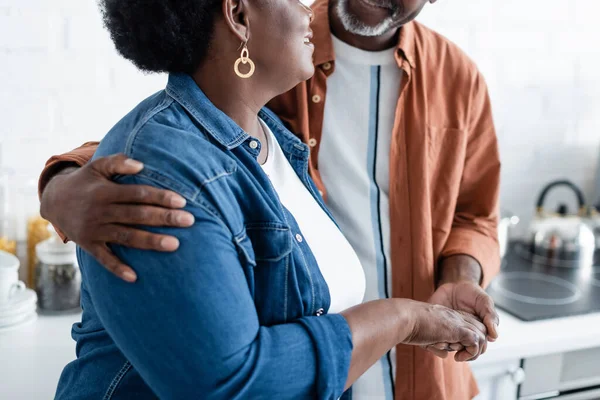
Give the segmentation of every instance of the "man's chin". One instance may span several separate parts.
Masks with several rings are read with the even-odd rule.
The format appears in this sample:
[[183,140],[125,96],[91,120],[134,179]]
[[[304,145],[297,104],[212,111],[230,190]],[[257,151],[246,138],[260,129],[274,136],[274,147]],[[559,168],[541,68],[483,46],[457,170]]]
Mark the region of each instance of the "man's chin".
[[[349,32],[357,36],[370,37],[376,37],[384,35],[389,32],[398,28],[389,23],[384,25],[370,26],[363,24],[359,27],[350,27],[350,29],[346,28]],[[353,30],[352,28],[357,28]]]

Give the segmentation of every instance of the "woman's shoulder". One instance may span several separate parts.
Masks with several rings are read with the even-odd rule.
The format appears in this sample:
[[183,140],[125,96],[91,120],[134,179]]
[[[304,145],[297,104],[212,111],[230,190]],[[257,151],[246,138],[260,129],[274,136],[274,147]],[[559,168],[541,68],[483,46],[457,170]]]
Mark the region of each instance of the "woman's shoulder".
[[94,158],[120,153],[144,163],[145,167],[141,174],[157,184],[178,192],[187,197],[193,197],[203,184],[216,178],[230,175],[237,169],[237,164],[223,148],[216,145],[198,125],[194,123],[185,110],[175,101],[163,91],[148,98],[142,102],[113,127],[100,143]]

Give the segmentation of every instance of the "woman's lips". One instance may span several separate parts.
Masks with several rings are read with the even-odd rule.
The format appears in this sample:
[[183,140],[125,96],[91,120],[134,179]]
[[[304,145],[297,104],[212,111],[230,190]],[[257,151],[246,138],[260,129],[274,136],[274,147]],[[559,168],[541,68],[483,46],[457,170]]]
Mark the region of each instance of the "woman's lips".
[[314,45],[311,42],[312,37],[313,39],[313,34],[312,30],[309,30],[309,31],[304,38],[304,43],[308,45]]

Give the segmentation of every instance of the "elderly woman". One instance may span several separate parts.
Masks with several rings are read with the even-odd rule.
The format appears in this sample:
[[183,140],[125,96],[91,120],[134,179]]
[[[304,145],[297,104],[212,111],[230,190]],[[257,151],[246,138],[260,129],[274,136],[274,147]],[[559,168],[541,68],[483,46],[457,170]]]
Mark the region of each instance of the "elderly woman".
[[119,52],[144,71],[170,73],[166,89],[146,99],[116,124],[100,144],[96,157],[121,153],[144,164],[138,175],[120,175],[115,180],[125,184],[143,184],[172,190],[185,198],[187,211],[195,218],[189,229],[161,228],[154,231],[179,238],[179,249],[169,254],[115,246],[114,252],[137,271],[137,282],[129,285],[101,267],[93,257],[78,249],[82,273],[82,321],[72,327],[79,357],[65,368],[58,386],[57,399],[208,398],[231,399],[337,399],[377,360],[398,343],[421,345],[448,343],[478,355],[485,347],[485,328],[479,321],[446,308],[402,299],[388,299],[362,304],[365,277],[356,255],[333,221],[307,172],[308,149],[263,106],[271,99],[313,75],[310,21],[312,11],[296,0],[102,0],[105,23]]

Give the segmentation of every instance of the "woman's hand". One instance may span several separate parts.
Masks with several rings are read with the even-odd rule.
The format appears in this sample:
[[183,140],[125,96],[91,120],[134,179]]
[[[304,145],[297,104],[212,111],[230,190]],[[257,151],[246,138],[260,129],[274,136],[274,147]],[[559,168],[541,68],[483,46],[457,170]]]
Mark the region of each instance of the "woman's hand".
[[476,359],[487,349],[486,330],[485,325],[468,313],[456,311],[440,305],[411,301],[408,305],[412,328],[409,334],[401,343],[423,346],[428,346],[428,350],[441,357],[445,357],[448,351],[456,351],[455,361],[471,361]]
[[72,167],[64,170],[51,179],[44,190],[41,201],[41,215],[63,232],[66,236],[92,255],[102,265],[116,275],[127,281],[132,282],[136,280],[135,272],[116,257],[106,243],[120,244],[129,247],[167,252],[176,250],[179,245],[177,238],[165,235],[158,235],[136,228],[140,225],[156,226],[189,227],[194,223],[194,217],[189,213],[179,209],[185,206],[186,202],[184,198],[173,192],[143,185],[119,185],[110,179],[116,175],[135,175],[143,169],[143,164],[121,155],[117,155],[99,159],[87,164],[83,168]]
[[473,316],[438,305],[401,298],[392,298],[367,302],[345,310],[341,314],[346,320],[351,331],[353,346],[352,357],[346,387],[350,387],[361,375],[392,348],[401,343],[411,345],[426,346],[428,350],[441,357],[445,357],[449,351],[456,351],[455,360],[460,361],[474,360],[485,351],[487,345],[485,326]]

